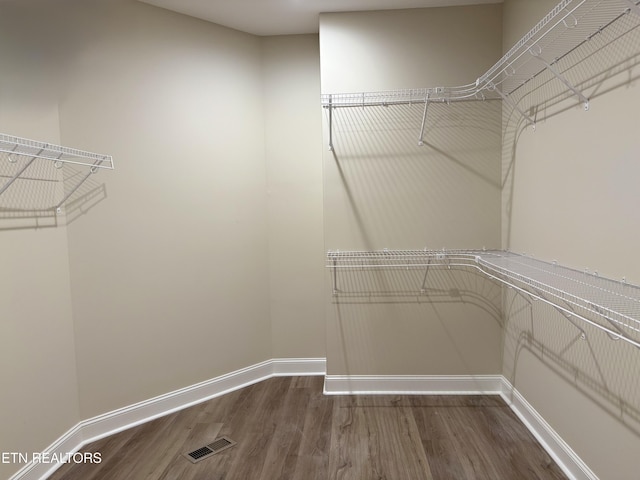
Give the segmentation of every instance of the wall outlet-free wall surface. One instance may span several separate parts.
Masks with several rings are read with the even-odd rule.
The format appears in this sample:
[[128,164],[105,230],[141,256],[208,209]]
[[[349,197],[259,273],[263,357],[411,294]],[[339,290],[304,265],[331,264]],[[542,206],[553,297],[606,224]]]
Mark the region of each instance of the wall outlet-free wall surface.
[[[417,146],[424,104],[383,107],[333,109],[333,151],[328,150],[327,112],[325,116],[324,185],[325,243],[327,250],[364,250],[432,248],[499,248],[500,239],[500,140],[501,108],[499,102],[467,102],[455,104],[430,104],[423,147]],[[330,375],[466,375],[499,373],[501,353],[500,317],[470,302],[463,301],[462,294],[493,287],[472,276],[430,274],[426,284],[429,295],[412,298],[406,294],[408,278],[397,272],[376,272],[370,283],[383,284],[387,294],[346,298],[331,295],[332,286],[327,286],[327,368]],[[486,69],[501,55],[501,5],[321,15],[320,38],[322,93],[355,92],[466,84]]]

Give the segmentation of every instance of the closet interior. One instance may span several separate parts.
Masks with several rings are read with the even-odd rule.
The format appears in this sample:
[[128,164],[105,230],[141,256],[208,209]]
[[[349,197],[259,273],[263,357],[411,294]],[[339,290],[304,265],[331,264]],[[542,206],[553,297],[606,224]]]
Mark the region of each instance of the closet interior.
[[[199,19],[160,7],[164,0],[115,0],[46,2],[32,0],[32,11],[16,2],[0,2],[0,50],[8,66],[0,75],[0,132],[0,189],[4,275],[0,284],[7,320],[3,325],[6,396],[0,401],[0,430],[8,432],[0,451],[70,452],[93,444],[118,452],[120,441],[142,446],[130,426],[147,429],[171,452],[171,429],[181,428],[180,442],[221,422],[234,426],[232,456],[260,451],[253,464],[237,458],[226,467],[253,475],[268,457],[265,477],[280,475],[280,445],[255,427],[283,418],[279,438],[313,470],[318,459],[355,478],[372,467],[366,456],[350,471],[329,440],[315,448],[335,409],[345,439],[352,413],[360,421],[375,410],[402,440],[407,403],[367,396],[425,394],[418,402],[435,409],[415,417],[447,431],[446,408],[461,408],[472,417],[478,401],[487,409],[473,418],[494,435],[488,416],[512,409],[546,451],[535,460],[543,471],[547,453],[571,480],[627,480],[638,470],[634,457],[640,443],[640,284],[633,250],[637,237],[637,104],[640,80],[640,0],[562,0],[540,19],[539,0],[481,1],[461,6],[319,13],[316,33],[264,36]],[[63,478],[74,467],[0,463],[0,477],[21,480]],[[146,470],[133,448],[128,454],[132,472]],[[111,145],[108,155],[47,142],[45,138],[91,150]],[[192,464],[186,461],[167,470],[179,476]],[[270,444],[262,450],[246,443],[248,436]],[[297,411],[295,435],[283,419]],[[163,450],[152,453],[165,468],[170,460]],[[75,475],[99,471],[85,465]],[[199,402],[204,414],[187,411]],[[510,436],[501,445],[509,455]]]
[[[472,83],[460,86],[372,92],[326,93],[320,97],[328,123],[328,150],[334,151],[334,110],[339,109],[354,109],[406,107],[419,107],[422,112],[420,124],[415,124],[415,136],[418,147],[424,146],[430,104],[450,105],[458,102],[482,102],[503,101],[503,129],[535,127],[539,117],[546,118],[554,107],[567,102],[581,105],[585,111],[589,111],[588,91],[604,78],[631,67],[636,56],[631,56],[626,43],[640,26],[640,7],[632,0],[563,0],[524,36],[496,63]],[[577,328],[587,338],[579,323],[584,322],[604,332],[613,340],[622,340],[640,348],[640,287],[626,283],[625,279],[608,279],[586,269],[582,271],[510,252],[478,250],[395,250],[386,248],[378,251],[328,251],[325,266],[330,270],[332,295],[336,298],[390,296],[392,292],[382,291],[379,280],[372,272],[393,271],[396,277],[401,270],[414,277],[394,293],[418,297],[430,295],[425,285],[431,268],[477,269],[486,276],[528,296],[548,303]],[[394,128],[394,121],[406,125],[412,118],[396,118],[387,124],[387,128]]]

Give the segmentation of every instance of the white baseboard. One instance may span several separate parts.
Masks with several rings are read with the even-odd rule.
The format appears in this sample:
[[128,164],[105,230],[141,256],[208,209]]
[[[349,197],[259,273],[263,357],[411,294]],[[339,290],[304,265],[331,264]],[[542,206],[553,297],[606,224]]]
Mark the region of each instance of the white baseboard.
[[138,425],[208,400],[224,394],[270,378],[273,374],[273,361],[266,361],[261,363],[242,369],[147,400],[82,421],[81,425],[84,443],[89,443]]
[[487,394],[500,395],[566,475],[571,480],[598,480],[598,478],[562,438],[506,379],[503,375],[465,376],[349,376],[327,375],[325,378],[324,393],[330,395],[396,394],[443,395],[460,394],[464,395]]
[[326,371],[326,359],[322,358],[301,359],[297,359],[275,359],[271,361],[273,366],[272,373],[273,376],[316,376],[325,375]]
[[[54,455],[65,458],[67,453],[75,453],[83,444],[81,426],[77,424],[43,451],[42,453],[47,455],[50,460]],[[63,463],[44,461],[40,462],[31,460],[27,463],[8,480],[34,480],[45,479],[61,466]]]
[[[332,395],[345,394],[463,394],[467,395],[482,394],[500,395],[571,480],[598,480],[598,478],[568,445],[502,375],[462,376],[347,376],[325,375],[324,393]],[[75,453],[88,443],[160,417],[275,376],[324,375],[326,367],[326,359],[273,359],[200,383],[82,421],[72,428],[41,453],[50,455],[65,453]],[[62,464],[29,462],[8,480],[44,480]]]
[[327,375],[325,378],[324,393],[330,395],[367,394],[414,394],[421,395],[436,394],[440,395],[451,394],[464,394],[468,395],[481,394],[500,394],[502,390],[502,375],[452,376],[345,376]]
[[[293,358],[295,359],[273,359],[141,402],[100,415],[80,422],[41,453],[51,456],[54,452],[75,453],[86,444],[152,420],[276,376],[324,375],[326,367],[326,360],[317,358],[307,359]],[[8,480],[44,480],[63,464],[29,462]]]
[[510,383],[506,378],[502,377],[502,390],[501,395],[504,400],[568,477],[572,480],[598,480],[597,476],[545,420]]

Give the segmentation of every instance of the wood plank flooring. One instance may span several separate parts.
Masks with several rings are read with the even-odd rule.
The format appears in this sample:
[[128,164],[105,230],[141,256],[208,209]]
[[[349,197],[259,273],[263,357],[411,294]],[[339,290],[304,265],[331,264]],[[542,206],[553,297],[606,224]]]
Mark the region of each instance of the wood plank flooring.
[[[335,480],[551,480],[567,479],[499,396],[326,396],[322,395],[323,377],[276,377],[128,430],[88,445],[83,451],[101,453],[101,464],[66,464],[51,476],[50,480]],[[211,442],[221,422],[220,433],[236,441],[238,445],[193,465],[181,455]]]

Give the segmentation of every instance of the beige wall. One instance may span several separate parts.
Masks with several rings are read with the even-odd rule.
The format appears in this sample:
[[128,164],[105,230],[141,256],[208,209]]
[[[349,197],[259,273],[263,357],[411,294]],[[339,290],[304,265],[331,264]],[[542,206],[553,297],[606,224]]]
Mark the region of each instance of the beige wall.
[[322,14],[320,19],[321,49],[321,86],[323,93],[374,91],[404,88],[413,88],[462,85],[472,83],[494,63],[499,55],[501,36],[501,4],[478,6],[398,10],[384,11]]
[[269,299],[272,335],[273,357],[280,358],[325,357],[324,322],[323,267],[322,154],[321,115],[319,106],[320,84],[318,35],[262,37],[264,80],[265,140],[268,192],[269,256]]
[[270,338],[266,174],[264,151],[263,96],[260,39],[133,1],[102,2],[102,8],[76,6],[74,24],[93,24],[93,31],[70,30],[83,47],[72,59],[60,110],[63,140],[69,144],[88,143],[115,156],[116,172],[106,174],[107,200],[68,228],[74,315],[76,334],[81,415],[87,418],[272,358]]
[[[17,28],[3,31],[8,58],[22,69],[3,69],[1,121],[7,132],[114,155],[116,171],[96,174],[90,181],[104,186],[104,195],[91,205],[75,206],[68,228],[2,232],[2,242],[12,246],[13,253],[3,264],[3,290],[12,320],[2,338],[4,354],[22,364],[2,382],[16,394],[2,398],[3,451],[42,449],[81,420],[275,357],[324,357],[324,326],[321,153],[318,36],[259,38],[132,1],[79,2],[71,0],[48,7],[46,3],[27,2],[20,18],[3,4],[3,20]],[[56,28],[56,35],[27,35],[33,17]],[[26,335],[39,329],[44,332],[32,349],[26,347]],[[46,394],[51,403],[34,414],[31,408]],[[51,70],[28,59],[51,58]],[[1,465],[8,477],[18,467]],[[24,56],[15,46],[26,41]],[[39,246],[32,264],[27,255]]]
[[[0,451],[27,453],[44,449],[80,420],[71,303],[67,239],[67,230],[62,226],[54,229],[55,217],[38,217],[31,212],[15,219],[5,212],[0,212],[0,303],[2,311],[0,330]],[[45,18],[33,18],[30,11],[22,4],[17,3],[0,6],[0,57],[4,66],[0,69],[0,133],[59,143],[60,137],[58,121],[56,51],[52,49],[43,54],[40,42],[51,32]],[[0,198],[0,207],[15,206],[21,189],[37,189],[36,181],[11,186]],[[22,464],[0,463],[0,478],[8,478],[20,468]],[[7,171],[2,164],[0,171],[4,175]],[[0,162],[7,162],[7,157],[2,155]],[[28,174],[38,168],[35,164]]]
[[[588,114],[575,107],[541,121],[535,133],[502,123],[501,106],[493,102],[430,106],[424,148],[417,147],[422,106],[337,110],[334,119],[334,153],[327,151],[327,119],[318,106],[318,94],[470,83],[496,61],[502,49],[518,39],[556,3],[512,0],[488,6],[322,15],[320,37],[300,36],[261,39],[128,0],[51,2],[31,0],[1,4],[0,49],[5,60],[0,75],[0,131],[114,155],[117,170],[95,176],[106,185],[106,197],[65,227],[0,230],[2,257],[1,300],[7,321],[2,322],[2,378],[0,451],[34,451],[45,447],[80,420],[274,357],[317,357],[327,355],[329,374],[504,374],[601,478],[624,479],[635,476],[634,454],[640,446],[640,364],[636,350],[587,329],[589,341],[578,340],[575,328],[551,310],[505,294],[506,327],[502,336],[501,288],[469,272],[433,270],[427,277],[428,297],[408,296],[424,278],[421,271],[341,278],[346,288],[374,284],[392,295],[350,299],[331,297],[331,277],[323,268],[323,254],[327,249],[507,248],[640,284],[640,269],[630,260],[640,232],[632,210],[638,202],[634,104],[640,101],[636,66],[600,84]],[[10,476],[19,466],[0,464],[0,476]],[[501,179],[500,137],[504,136]]]
[[[630,283],[640,284],[640,266],[633,259],[640,235],[635,208],[640,199],[634,184],[640,173],[636,138],[637,110],[640,94],[637,78],[640,73],[634,61],[640,38],[636,33],[581,67],[580,72],[589,72],[597,81],[586,81],[585,93],[591,98],[590,111],[586,112],[574,100],[555,109],[567,109],[540,121],[535,132],[530,129],[516,131],[513,124],[507,124],[503,162],[506,188],[503,197],[504,247],[580,269],[585,268],[611,278],[626,278]],[[508,292],[506,307],[507,322],[504,361],[504,374],[601,479],[623,479],[637,477],[635,454],[640,448],[640,357],[636,348],[619,341],[613,342],[603,333],[586,326],[587,340],[580,340],[578,330],[556,312],[535,302],[531,306]],[[504,4],[505,46],[513,44],[556,3],[508,0]],[[607,62],[616,63],[628,54],[619,75],[597,76],[597,69],[606,68]],[[534,103],[544,101],[543,90],[522,101]]]
[[[3,310],[0,332],[2,343],[0,354],[2,394],[0,400],[1,452],[36,452],[45,448],[80,420],[70,292],[66,233],[64,228],[33,230],[2,230],[0,237],[2,275],[0,300]],[[0,477],[7,478],[20,468],[22,464],[0,464]],[[2,124],[2,129],[15,131],[12,125]]]
[[[433,104],[429,108],[424,147],[417,146],[423,109],[422,105],[339,109],[333,115],[333,152],[328,151],[327,115],[325,111],[324,179],[325,243],[327,250],[361,250],[441,248],[498,248],[500,243],[500,104],[488,102],[469,102],[451,105]],[[420,289],[423,275],[393,272],[367,278],[341,277],[342,287],[357,289],[365,282],[380,284],[387,295],[351,297],[331,297],[331,279],[328,273],[327,356],[329,374],[487,374],[500,372],[500,321],[493,304],[477,304],[469,299],[494,286],[470,274],[450,275],[431,273],[426,284],[430,296],[410,295]],[[370,91],[444,85],[453,86],[472,82],[501,55],[501,5],[486,6],[321,15],[320,29],[322,92],[327,93]]]

